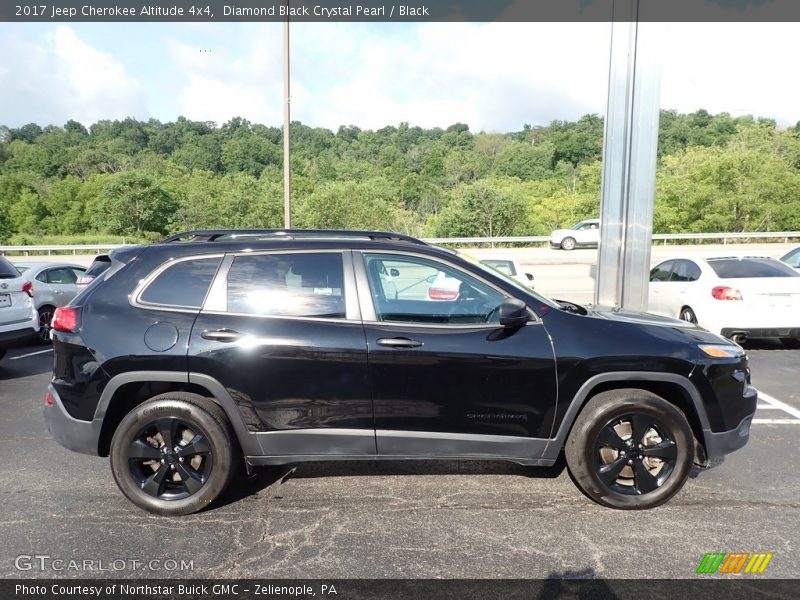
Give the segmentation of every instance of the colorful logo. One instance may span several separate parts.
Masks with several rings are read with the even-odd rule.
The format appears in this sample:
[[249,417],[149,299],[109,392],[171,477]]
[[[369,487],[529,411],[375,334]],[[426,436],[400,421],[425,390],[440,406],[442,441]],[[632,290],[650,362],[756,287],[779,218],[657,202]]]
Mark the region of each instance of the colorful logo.
[[706,553],[696,571],[697,573],[708,574],[718,573],[727,574],[759,574],[763,573],[773,557],[773,553]]

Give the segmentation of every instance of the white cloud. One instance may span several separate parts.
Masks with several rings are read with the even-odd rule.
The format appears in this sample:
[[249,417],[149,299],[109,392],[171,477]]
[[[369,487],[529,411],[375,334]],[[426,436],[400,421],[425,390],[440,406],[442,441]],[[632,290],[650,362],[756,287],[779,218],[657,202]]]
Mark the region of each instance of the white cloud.
[[5,121],[13,124],[33,121],[43,124],[62,124],[71,118],[89,124],[101,119],[146,115],[144,92],[139,84],[126,71],[124,64],[116,57],[98,50],[80,39],[70,27],[61,25],[52,30],[37,43],[16,35],[2,35],[0,43],[0,52],[5,56],[15,58],[6,62],[0,73],[0,87],[5,91],[0,97],[0,113]]
[[375,128],[404,121],[423,126],[446,126],[457,121],[466,122],[474,129],[505,130],[520,128],[525,123],[546,123],[555,118],[575,118],[588,112],[602,112],[605,104],[610,25],[603,23],[551,24],[493,23],[435,23],[411,29],[406,26],[387,27],[387,31],[377,33],[360,25],[294,24],[293,53],[300,56],[292,73],[294,81],[302,82],[305,95],[293,94],[293,106],[298,120],[334,128],[343,123]]
[[[313,126],[337,127],[352,124],[373,129],[407,120],[414,125],[445,127],[457,121],[468,123],[473,130],[507,131],[521,128],[524,123],[546,124],[555,119],[575,119],[588,112],[603,114],[606,102],[611,24],[601,23],[444,23],[410,24],[292,23],[292,118]],[[282,122],[282,24],[276,23],[253,24],[162,24],[146,30],[149,53],[143,58],[131,26],[108,32],[115,45],[91,45],[67,25],[35,29],[7,24],[0,25],[0,53],[13,59],[0,62],[0,121],[15,127],[29,121],[61,124],[72,117],[89,124],[97,119],[153,116],[165,122],[179,116],[222,123],[235,116],[276,126]],[[796,23],[644,24],[641,35],[657,37],[658,54],[663,65],[662,107],[688,112],[703,108],[713,112],[748,113],[775,118],[784,126],[800,121],[800,79],[793,75],[792,62],[800,53]]]
[[170,68],[183,80],[178,97],[181,114],[191,119],[216,122],[221,124],[237,116],[256,122],[268,124],[279,124],[282,118],[282,63],[280,25],[272,23],[240,28],[236,40],[229,40],[231,44],[214,43],[212,53],[200,52],[195,44],[188,44],[173,38],[167,42],[168,54],[171,63]]

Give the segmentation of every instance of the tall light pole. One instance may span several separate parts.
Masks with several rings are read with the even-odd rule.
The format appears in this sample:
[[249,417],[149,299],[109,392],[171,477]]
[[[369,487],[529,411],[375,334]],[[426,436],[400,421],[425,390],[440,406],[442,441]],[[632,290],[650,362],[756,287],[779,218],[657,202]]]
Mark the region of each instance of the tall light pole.
[[283,26],[283,71],[284,105],[283,141],[284,151],[283,159],[284,173],[284,227],[288,229],[291,225],[291,149],[290,96],[290,72],[289,49],[289,21],[288,12],[289,0],[286,0],[287,16]]

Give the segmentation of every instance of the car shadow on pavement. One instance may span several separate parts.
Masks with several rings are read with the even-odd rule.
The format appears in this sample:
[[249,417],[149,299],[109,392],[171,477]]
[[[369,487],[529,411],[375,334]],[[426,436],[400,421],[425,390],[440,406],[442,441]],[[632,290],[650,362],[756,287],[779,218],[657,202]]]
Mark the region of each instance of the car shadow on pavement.
[[552,467],[532,467],[504,461],[492,460],[383,460],[329,461],[300,463],[256,468],[250,476],[246,475],[243,469],[234,482],[214,504],[212,508],[219,508],[252,496],[277,483],[282,483],[292,479],[296,479],[362,476],[408,476],[431,475],[505,475],[544,479],[553,479],[559,477],[567,467],[562,454]]
[[16,360],[12,360],[8,357],[4,358],[0,361],[0,381],[6,381],[39,375],[44,373],[51,372],[53,367],[52,355],[42,355],[48,357],[47,360],[43,360],[39,357],[33,357]]

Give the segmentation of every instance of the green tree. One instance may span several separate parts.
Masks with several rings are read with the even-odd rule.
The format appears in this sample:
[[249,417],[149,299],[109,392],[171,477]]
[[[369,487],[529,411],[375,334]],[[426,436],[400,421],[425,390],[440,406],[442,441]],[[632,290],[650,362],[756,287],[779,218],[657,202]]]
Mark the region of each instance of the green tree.
[[156,180],[144,172],[131,171],[112,175],[102,191],[101,215],[108,232],[113,234],[141,236],[144,232],[167,233],[170,216],[175,212],[175,202]]

